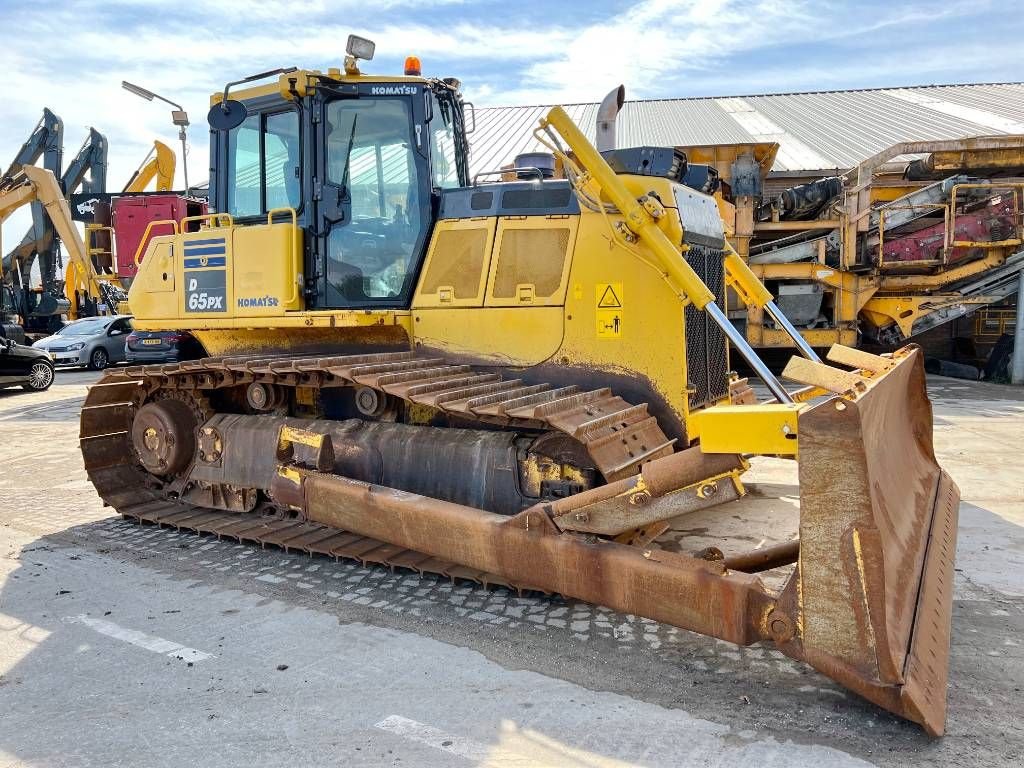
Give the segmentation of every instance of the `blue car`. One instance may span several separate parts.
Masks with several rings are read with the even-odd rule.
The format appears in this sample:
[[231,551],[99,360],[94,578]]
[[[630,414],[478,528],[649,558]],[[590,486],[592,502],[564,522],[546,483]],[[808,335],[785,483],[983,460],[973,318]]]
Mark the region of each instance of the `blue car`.
[[171,363],[187,360],[198,359],[204,356],[201,344],[190,333],[179,331],[149,331],[135,330],[127,338],[125,346],[125,359],[130,364]]

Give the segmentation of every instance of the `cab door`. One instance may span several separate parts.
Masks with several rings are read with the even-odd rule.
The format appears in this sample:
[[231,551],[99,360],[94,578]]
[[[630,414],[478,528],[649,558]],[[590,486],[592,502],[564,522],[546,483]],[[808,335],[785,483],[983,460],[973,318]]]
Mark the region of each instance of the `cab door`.
[[426,95],[422,86],[409,84],[362,84],[355,86],[322,89],[314,107],[318,114],[316,147],[320,150],[314,186],[316,232],[315,249],[318,308],[408,308],[422,260],[433,216],[428,159],[428,137],[425,129]]

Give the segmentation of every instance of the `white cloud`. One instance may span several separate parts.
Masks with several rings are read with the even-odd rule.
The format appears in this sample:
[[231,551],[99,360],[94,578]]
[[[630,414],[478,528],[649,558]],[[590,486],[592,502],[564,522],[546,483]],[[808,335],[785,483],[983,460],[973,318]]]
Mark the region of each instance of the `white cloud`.
[[[66,155],[73,153],[92,124],[110,139],[109,189],[120,188],[157,138],[179,147],[166,105],[146,102],[119,88],[125,78],[182,103],[191,115],[189,179],[200,182],[208,175],[206,115],[210,95],[229,80],[274,67],[292,65],[320,68],[341,65],[346,37],[351,32],[376,40],[378,60],[364,67],[369,71],[397,70],[405,54],[420,54],[428,72],[461,77],[468,97],[479,105],[596,101],[613,86],[625,82],[629,98],[680,96],[716,91],[717,95],[863,85],[884,78],[886,86],[936,77],[957,81],[964,72],[1021,71],[1021,46],[992,46],[966,39],[974,27],[956,20],[987,18],[993,2],[904,3],[876,6],[807,0],[641,0],[619,12],[555,13],[527,24],[498,0],[447,10],[461,0],[375,0],[312,0],[308,2],[216,0],[191,5],[169,4],[161,0],[74,0],[44,11],[32,4],[0,9],[0,23],[18,33],[5,35],[0,57],[3,72],[4,119],[0,124],[0,164],[6,164],[47,105],[64,118]],[[951,19],[945,41],[916,44],[909,33],[943,18]],[[896,57],[876,40],[908,30],[906,43]],[[798,55],[811,44],[834,46],[818,64]],[[8,243],[22,234],[9,223],[3,234]]]
[[[541,104],[598,101],[611,87],[624,82],[629,98],[657,98],[707,94],[709,87],[719,88],[718,96],[762,91],[811,90],[841,82],[847,87],[861,87],[881,70],[890,78],[902,71],[923,71],[952,74],[970,65],[970,58],[963,56],[966,35],[960,30],[941,46],[933,43],[918,50],[904,39],[898,55],[892,47],[845,56],[838,47],[854,39],[865,50],[882,31],[909,32],[944,18],[982,14],[990,2],[979,0],[951,2],[938,7],[931,3],[897,3],[868,11],[862,5],[810,0],[643,0],[622,13],[570,32],[568,45],[547,45],[552,30],[545,30],[534,50],[549,50],[524,70],[518,86],[504,91],[488,83],[487,105]],[[813,68],[798,62],[805,46],[835,44],[836,51]],[[1005,47],[992,48],[985,63],[994,67],[999,58],[1020,58]],[[764,54],[765,65],[736,66],[738,56]],[[865,73],[858,84],[856,72]]]

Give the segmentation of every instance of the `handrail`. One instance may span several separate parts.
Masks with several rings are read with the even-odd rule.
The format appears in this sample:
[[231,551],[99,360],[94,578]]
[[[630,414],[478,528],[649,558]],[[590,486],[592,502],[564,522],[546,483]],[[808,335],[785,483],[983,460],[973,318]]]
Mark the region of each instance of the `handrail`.
[[210,228],[220,228],[233,226],[233,217],[227,213],[209,213],[193,216],[185,217],[180,220],[181,231],[186,232],[186,223],[194,221],[202,222],[208,220]]
[[1015,205],[1015,217],[1021,219],[1022,200],[1024,196],[1024,182],[1012,182],[998,183],[994,180],[989,183],[964,183],[954,184],[950,191],[951,213],[947,237],[947,247],[984,248],[992,248],[1013,246],[1021,244],[1024,239],[1024,222],[1015,222],[1016,237],[997,241],[986,242],[980,241],[961,241],[956,239],[956,211],[957,195],[961,189],[984,189],[988,191],[992,191],[994,196],[997,190],[1005,190],[1013,194]]
[[133,260],[136,267],[140,266],[144,248],[147,244],[153,227],[155,226],[170,225],[173,229],[173,235],[176,236],[180,233],[179,230],[178,222],[172,219],[164,219],[162,220],[155,220],[148,223],[141,239]]
[[286,304],[290,305],[296,303],[299,299],[299,295],[301,279],[301,255],[298,243],[298,234],[297,213],[295,209],[290,207],[279,207],[267,211],[267,225],[273,225],[273,215],[286,213],[290,215],[292,227],[291,236],[292,242],[291,246],[293,271],[295,278],[292,295]]
[[471,187],[475,187],[480,186],[478,180],[480,176],[501,175],[508,173],[516,174],[517,181],[520,173],[528,173],[537,177],[538,181],[543,182],[545,179],[543,172],[540,168],[532,166],[521,166],[523,167],[508,168],[478,172],[473,178]]
[[[877,264],[879,269],[884,268],[885,220],[885,213],[898,210],[908,210],[915,211],[921,209],[943,209],[945,233],[945,239],[948,240],[948,234],[950,230],[950,205],[946,203],[918,203],[907,205],[886,205],[876,209],[879,215],[878,234],[878,257]],[[939,261],[940,265],[945,265],[947,258],[946,250],[949,242],[944,242]],[[919,264],[923,261],[931,264],[931,260],[917,260],[913,261],[900,262],[904,264]]]

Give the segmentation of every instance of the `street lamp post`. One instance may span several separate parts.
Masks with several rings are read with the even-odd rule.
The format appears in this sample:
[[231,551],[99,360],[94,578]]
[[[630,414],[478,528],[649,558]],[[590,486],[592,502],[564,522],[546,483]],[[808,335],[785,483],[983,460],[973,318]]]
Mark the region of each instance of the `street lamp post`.
[[185,186],[185,193],[188,194],[190,188],[188,180],[187,163],[186,130],[189,125],[188,116],[182,106],[160,95],[127,81],[122,81],[122,88],[148,101],[155,99],[165,102],[175,108],[171,111],[172,123],[179,127],[179,135],[182,145],[182,163]]

